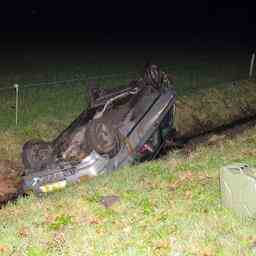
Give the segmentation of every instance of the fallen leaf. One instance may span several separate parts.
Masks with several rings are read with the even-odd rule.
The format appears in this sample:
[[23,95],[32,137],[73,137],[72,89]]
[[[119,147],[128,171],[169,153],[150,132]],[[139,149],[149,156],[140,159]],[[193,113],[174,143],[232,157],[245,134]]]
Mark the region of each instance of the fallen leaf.
[[180,180],[186,180],[187,179],[192,180],[193,176],[193,173],[190,171],[185,171],[187,172],[182,172],[179,176]]
[[164,249],[168,249],[172,246],[170,246],[170,242],[166,240],[159,240],[161,241],[157,241],[155,248],[157,250]]
[[130,226],[126,226],[123,228],[123,232],[126,233],[130,233],[131,231],[131,227]]
[[192,197],[192,191],[186,191],[185,194],[186,199],[191,199]]
[[9,248],[5,245],[1,245],[0,243],[0,253],[5,253],[9,251]]
[[184,184],[184,182],[188,180],[191,181],[192,181],[193,177],[193,175],[191,171],[187,171],[187,172],[182,173],[179,177],[177,181],[176,181],[172,184],[170,185],[169,189],[172,191],[174,191],[179,187]]
[[92,218],[89,220],[89,224],[96,225],[103,223],[100,221],[102,220],[100,220],[96,218]]
[[29,229],[25,227],[22,227],[18,232],[18,234],[19,236],[24,238],[27,237],[28,237],[29,233]]
[[55,243],[60,244],[64,244],[65,242],[65,234],[62,232],[58,232],[54,234],[54,238],[53,239]]

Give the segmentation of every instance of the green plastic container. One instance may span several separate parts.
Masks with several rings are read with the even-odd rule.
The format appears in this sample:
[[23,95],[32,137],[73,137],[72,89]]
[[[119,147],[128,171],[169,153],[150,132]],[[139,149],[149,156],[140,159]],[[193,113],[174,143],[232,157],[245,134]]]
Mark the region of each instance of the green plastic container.
[[248,217],[255,218],[256,216],[256,168],[249,167],[247,164],[235,164],[229,165],[221,168],[220,173],[220,185],[221,189],[222,201],[223,206],[234,210],[240,217],[244,218]]

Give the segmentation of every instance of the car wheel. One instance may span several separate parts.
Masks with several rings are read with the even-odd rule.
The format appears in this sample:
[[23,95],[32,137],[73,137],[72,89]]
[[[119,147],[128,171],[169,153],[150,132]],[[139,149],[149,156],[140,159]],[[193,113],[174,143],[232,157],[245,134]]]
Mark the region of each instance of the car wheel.
[[51,156],[52,152],[53,152],[51,144],[40,140],[30,140],[24,144],[22,152],[22,158],[25,169],[25,174],[28,174],[34,171],[38,171],[43,168],[49,163]]
[[85,138],[86,138],[91,149],[94,149],[97,153],[102,154],[106,154],[111,158],[115,156],[120,150],[121,146],[121,142],[120,135],[119,131],[116,129],[110,124],[101,119],[96,119],[98,120],[93,120],[89,125],[88,129],[87,129]]

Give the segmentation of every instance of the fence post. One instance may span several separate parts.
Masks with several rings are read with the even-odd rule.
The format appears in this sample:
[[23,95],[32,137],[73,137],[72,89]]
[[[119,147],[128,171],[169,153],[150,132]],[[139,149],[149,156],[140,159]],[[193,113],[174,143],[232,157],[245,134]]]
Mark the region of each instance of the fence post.
[[18,114],[19,100],[19,85],[18,84],[14,84],[14,87],[16,91],[16,108],[15,106],[16,110],[16,114],[15,119],[16,127],[18,124]]
[[250,67],[249,74],[249,78],[251,78],[253,74],[253,70],[255,58],[255,53],[253,53],[251,58]]

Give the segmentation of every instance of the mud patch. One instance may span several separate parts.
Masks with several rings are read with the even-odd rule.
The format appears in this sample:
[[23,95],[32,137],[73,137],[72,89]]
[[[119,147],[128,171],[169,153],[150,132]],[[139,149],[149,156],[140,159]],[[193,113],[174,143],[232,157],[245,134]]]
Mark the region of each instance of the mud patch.
[[16,199],[18,196],[22,194],[22,187],[21,176],[23,175],[24,171],[23,167],[15,162],[14,162],[7,160],[0,160],[0,206],[8,202],[8,201]]
[[1,207],[1,206],[9,201],[14,200],[20,195],[22,194],[22,185],[21,180],[0,176],[0,209]]

